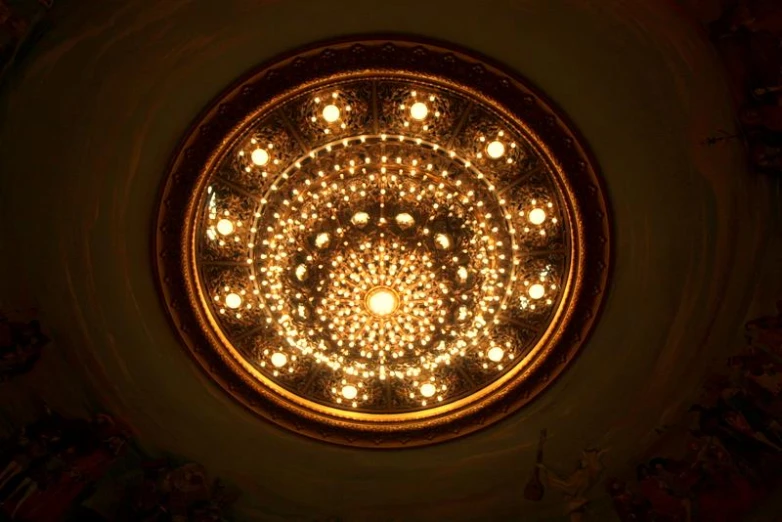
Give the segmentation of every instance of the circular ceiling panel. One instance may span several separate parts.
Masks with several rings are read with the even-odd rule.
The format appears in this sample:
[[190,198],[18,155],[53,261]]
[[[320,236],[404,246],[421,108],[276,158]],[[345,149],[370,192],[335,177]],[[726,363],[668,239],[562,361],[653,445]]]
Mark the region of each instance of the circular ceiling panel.
[[163,298],[187,348],[206,371],[233,396],[265,418],[303,434],[338,443],[380,447],[424,444],[466,434],[510,414],[540,392],[572,359],[594,321],[606,284],[609,253],[607,207],[593,160],[562,117],[518,77],[483,59],[438,44],[372,39],[319,45],[269,63],[223,94],[198,121],[177,152],[165,182],[156,229],[156,260]]

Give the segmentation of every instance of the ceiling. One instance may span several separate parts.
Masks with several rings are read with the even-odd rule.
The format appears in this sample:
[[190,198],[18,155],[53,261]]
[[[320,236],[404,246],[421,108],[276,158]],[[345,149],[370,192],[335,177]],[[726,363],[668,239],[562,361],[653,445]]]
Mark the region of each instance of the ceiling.
[[[583,446],[610,447],[606,462],[612,474],[621,474],[656,440],[655,427],[676,422],[711,364],[741,341],[741,325],[752,306],[762,306],[781,286],[768,256],[775,219],[767,181],[747,174],[742,149],[735,141],[708,148],[701,142],[719,130],[733,130],[733,113],[719,58],[697,30],[670,5],[639,0],[399,0],[388,2],[300,0],[199,2],[194,0],[124,1],[74,0],[54,6],[47,31],[0,91],[0,207],[3,239],[0,261],[5,277],[0,288],[7,302],[35,304],[56,339],[59,359],[72,374],[46,380],[81,383],[99,402],[134,426],[141,443],[152,451],[170,451],[202,463],[245,490],[237,509],[239,520],[313,520],[337,515],[348,521],[377,520],[559,520],[563,509],[555,492],[539,504],[525,502],[520,494],[532,468],[539,429],[548,427],[547,464],[569,471]],[[292,435],[251,416],[205,378],[180,347],[160,303],[152,275],[151,228],[159,188],[174,147],[200,110],[227,85],[253,66],[284,51],[322,38],[372,32],[414,33],[454,42],[498,59],[526,76],[567,112],[598,158],[613,207],[615,267],[603,314],[581,356],[559,380],[534,403],[498,425],[458,441],[414,450],[366,451],[321,444]],[[74,408],[75,395],[40,385],[51,404]],[[758,273],[774,280],[758,289]]]

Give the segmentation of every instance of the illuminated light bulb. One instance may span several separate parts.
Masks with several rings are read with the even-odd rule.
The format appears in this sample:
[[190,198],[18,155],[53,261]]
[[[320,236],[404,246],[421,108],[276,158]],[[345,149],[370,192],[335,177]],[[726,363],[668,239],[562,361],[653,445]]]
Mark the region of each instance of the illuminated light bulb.
[[335,122],[339,119],[340,115],[340,109],[335,105],[332,104],[325,106],[322,112],[322,116],[325,121],[329,123]]
[[420,121],[426,118],[428,114],[429,110],[425,103],[421,102],[416,102],[411,106],[410,110],[410,114],[413,119]]
[[330,242],[330,235],[324,232],[317,235],[315,241],[316,247],[322,249],[327,247]]
[[411,227],[415,224],[415,220],[413,216],[407,213],[401,213],[396,216],[395,220],[398,226],[403,229],[407,229]]
[[535,284],[529,287],[528,294],[533,299],[539,299],[543,297],[545,293],[545,289],[543,285],[539,284]]
[[494,159],[497,159],[503,156],[505,152],[505,146],[502,142],[498,141],[492,141],[487,147],[486,151],[489,156]]
[[296,277],[299,281],[303,281],[306,279],[308,271],[306,266],[302,264],[301,264],[296,267],[295,272]]
[[263,149],[257,148],[251,154],[251,159],[254,164],[260,166],[266,165],[269,161],[270,157],[267,151]]
[[368,224],[370,217],[368,213],[364,212],[357,212],[352,216],[351,221],[355,226],[362,227]]
[[225,298],[225,303],[229,308],[236,309],[240,307],[242,303],[242,299],[241,296],[235,293],[229,293]]
[[451,246],[451,241],[448,235],[442,233],[438,233],[435,237],[435,243],[438,248],[442,250],[448,250]]
[[529,212],[528,219],[531,223],[535,225],[539,225],[543,223],[546,218],[546,214],[544,210],[539,208],[535,208]]
[[433,384],[429,383],[426,383],[422,385],[420,390],[422,395],[425,397],[433,397],[436,392],[436,388]]
[[504,350],[499,347],[492,347],[488,353],[488,357],[491,361],[496,362],[500,362],[504,355]]
[[399,305],[399,299],[395,291],[387,287],[376,287],[368,292],[365,299],[365,304],[368,310],[375,315],[380,316],[386,316],[395,312]]
[[351,385],[347,385],[342,388],[342,393],[343,397],[349,400],[355,399],[358,395],[358,391],[356,387]]
[[277,352],[272,355],[271,360],[272,364],[276,367],[280,367],[284,366],[287,362],[287,357],[284,353]]
[[459,267],[457,271],[457,276],[458,276],[460,280],[465,281],[467,280],[469,275],[468,270],[464,267]]
[[216,228],[217,232],[224,236],[232,233],[234,229],[234,225],[230,220],[226,219],[222,219],[217,222]]

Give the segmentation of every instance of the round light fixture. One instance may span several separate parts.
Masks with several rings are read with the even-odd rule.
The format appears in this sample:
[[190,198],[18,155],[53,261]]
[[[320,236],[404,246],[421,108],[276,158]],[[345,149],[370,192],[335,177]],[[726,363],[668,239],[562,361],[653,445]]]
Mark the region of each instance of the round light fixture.
[[487,153],[492,159],[497,159],[503,156],[505,152],[505,147],[503,143],[499,141],[492,141],[487,147]]
[[281,353],[277,352],[279,353],[274,353],[271,358],[271,361],[274,366],[280,368],[278,367],[283,367],[287,362],[287,357],[285,354]]
[[529,220],[532,224],[536,225],[540,225],[545,221],[546,217],[545,210],[538,208],[529,211]]
[[370,290],[366,298],[366,307],[370,313],[380,317],[391,315],[399,307],[399,298],[395,291],[387,287],[380,286]]
[[251,154],[251,160],[254,164],[258,166],[262,166],[267,164],[269,160],[269,155],[267,151],[263,149],[258,148],[253,150]]
[[217,222],[216,227],[217,232],[222,235],[229,235],[233,232],[234,228],[233,224],[230,220],[226,219],[222,219]]
[[423,120],[427,117],[428,113],[428,108],[425,103],[421,102],[416,102],[411,106],[410,113],[411,117],[415,120]]
[[340,112],[339,108],[335,105],[328,105],[323,109],[322,114],[323,118],[326,122],[331,123],[336,122],[340,116]]
[[469,433],[515,411],[544,389],[575,355],[596,317],[607,278],[609,255],[607,209],[594,162],[585,147],[555,108],[518,77],[500,67],[439,44],[373,39],[313,47],[261,69],[214,102],[220,110],[207,111],[177,153],[163,191],[157,223],[157,266],[162,294],[186,347],[210,376],[254,412],[282,426],[313,437],[344,444],[378,447],[425,444]]

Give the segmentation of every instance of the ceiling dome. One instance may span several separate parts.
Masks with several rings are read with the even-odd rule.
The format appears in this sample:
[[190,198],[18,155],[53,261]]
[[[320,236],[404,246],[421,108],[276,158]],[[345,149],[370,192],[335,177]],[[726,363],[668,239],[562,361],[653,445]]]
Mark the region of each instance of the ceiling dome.
[[185,139],[163,191],[157,234],[160,282],[175,323],[198,362],[239,400],[258,413],[300,433],[339,443],[375,447],[424,444],[466,434],[513,412],[545,388],[574,356],[596,317],[608,272],[608,213],[591,157],[553,108],[512,75],[458,51],[430,43],[378,38],[324,43],[265,66],[221,96]]
[[[142,445],[188,456],[246,491],[237,508],[240,520],[320,520],[336,515],[351,521],[393,518],[408,520],[547,520],[561,516],[561,506],[554,502],[526,503],[520,495],[534,461],[539,432],[547,427],[546,461],[569,470],[585,446],[611,447],[605,463],[618,471],[656,439],[655,429],[678,417],[686,395],[696,393],[707,361],[719,356],[741,339],[740,326],[752,297],[771,220],[765,187],[745,173],[744,153],[738,141],[707,147],[702,142],[719,130],[734,130],[734,115],[719,59],[698,32],[666,4],[641,1],[413,1],[380,2],[295,0],[272,2],[127,1],[120,3],[73,2],[54,6],[50,27],[2,89],[0,188],[5,273],[2,294],[6,299],[37,304],[67,365],[52,375],[70,375],[113,413],[135,427]],[[423,35],[470,48],[523,75],[560,107],[594,152],[611,203],[613,268],[602,312],[578,358],[535,400],[489,428],[440,444],[400,451],[375,451],[314,442],[257,417],[232,399],[187,356],[161,302],[151,261],[157,249],[149,239],[171,155],[197,115],[230,84],[261,63],[312,42],[354,34],[391,31]],[[65,388],[46,397],[53,408],[72,409],[84,403]]]

